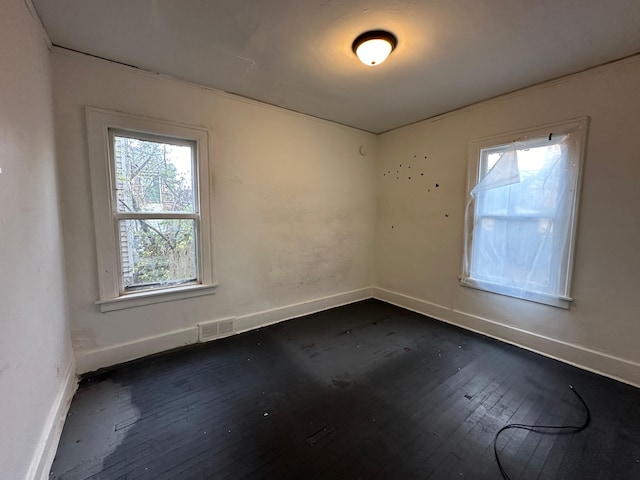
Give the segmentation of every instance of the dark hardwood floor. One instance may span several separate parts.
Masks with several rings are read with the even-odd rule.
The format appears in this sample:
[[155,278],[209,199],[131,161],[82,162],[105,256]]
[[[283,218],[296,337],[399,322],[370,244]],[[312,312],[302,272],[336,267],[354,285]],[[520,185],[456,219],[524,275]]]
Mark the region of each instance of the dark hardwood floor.
[[83,380],[71,406],[51,475],[52,479],[164,480],[169,479],[501,479],[491,444],[498,429],[509,422],[545,424],[581,424],[585,411],[568,386],[573,385],[589,406],[593,418],[587,430],[573,435],[545,435],[524,431],[507,431],[500,436],[498,445],[504,465],[512,479],[640,479],[640,390],[532,353],[374,300],[368,300],[251,332],[133,362]]

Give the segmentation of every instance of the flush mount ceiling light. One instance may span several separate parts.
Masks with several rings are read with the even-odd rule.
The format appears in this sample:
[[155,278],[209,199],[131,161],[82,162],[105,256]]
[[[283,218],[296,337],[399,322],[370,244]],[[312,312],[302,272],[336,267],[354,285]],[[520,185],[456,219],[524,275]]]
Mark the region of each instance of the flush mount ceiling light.
[[362,33],[354,41],[352,45],[352,50],[365,65],[374,66],[384,62],[397,45],[397,39],[392,33],[381,30],[375,30]]

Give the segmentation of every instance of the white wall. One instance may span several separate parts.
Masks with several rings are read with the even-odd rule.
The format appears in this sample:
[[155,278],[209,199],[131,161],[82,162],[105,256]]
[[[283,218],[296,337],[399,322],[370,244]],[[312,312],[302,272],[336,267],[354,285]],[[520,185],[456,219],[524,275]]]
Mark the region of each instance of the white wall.
[[[640,127],[640,56],[629,59],[482,103],[427,121],[383,134],[380,138],[377,169],[378,211],[376,264],[379,289],[376,296],[583,366],[640,385],[640,318],[638,314],[638,273],[640,269],[640,226],[638,210],[640,203],[640,166],[638,151]],[[458,282],[461,262],[468,140],[586,115],[591,117],[583,185],[573,286],[574,305],[568,311],[461,287]]]
[[[52,56],[55,109],[69,295],[71,331],[80,371],[87,371],[179,345],[196,341],[196,323],[234,316],[240,330],[371,296],[375,214],[375,136],[355,130],[184,83],[55,48]],[[213,132],[212,173],[215,271],[220,285],[215,295],[100,314],[94,302],[98,297],[94,233],[83,107],[88,105],[207,127]],[[362,156],[359,152],[360,145],[368,146],[368,155]]]
[[48,473],[48,464],[55,450],[60,423],[66,412],[66,404],[72,391],[74,375],[66,312],[66,295],[63,256],[56,184],[54,135],[51,94],[49,52],[38,25],[31,16],[23,0],[3,0],[0,8],[0,235],[0,477],[18,480]]

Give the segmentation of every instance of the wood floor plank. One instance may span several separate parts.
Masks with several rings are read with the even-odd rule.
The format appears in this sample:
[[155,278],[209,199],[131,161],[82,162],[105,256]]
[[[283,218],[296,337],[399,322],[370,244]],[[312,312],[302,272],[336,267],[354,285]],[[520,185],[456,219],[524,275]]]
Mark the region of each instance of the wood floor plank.
[[499,451],[513,479],[640,479],[640,390],[375,300],[368,300],[227,338],[132,362],[84,379],[74,399],[50,476],[51,480],[325,479],[499,479],[491,441],[498,429],[509,422],[566,424],[580,422],[584,414],[567,385],[574,384],[592,408],[593,424],[581,434],[574,436],[544,436],[531,432],[509,431],[500,436]]

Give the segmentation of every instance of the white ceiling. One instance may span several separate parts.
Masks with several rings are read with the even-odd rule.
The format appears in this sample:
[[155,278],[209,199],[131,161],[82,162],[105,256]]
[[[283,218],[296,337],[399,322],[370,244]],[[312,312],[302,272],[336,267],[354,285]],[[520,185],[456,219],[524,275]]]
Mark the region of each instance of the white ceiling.
[[[382,132],[489,98],[640,52],[640,0],[305,0],[32,0],[53,44],[168,75],[376,133]],[[361,64],[351,50],[353,38],[370,29],[386,29],[398,36],[398,47],[384,64],[372,68]]]

